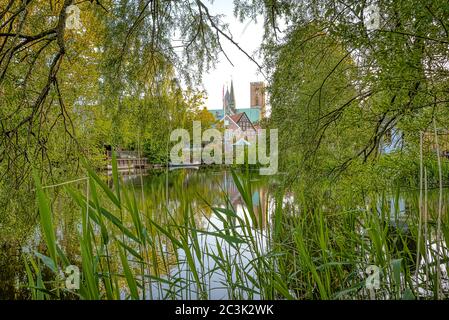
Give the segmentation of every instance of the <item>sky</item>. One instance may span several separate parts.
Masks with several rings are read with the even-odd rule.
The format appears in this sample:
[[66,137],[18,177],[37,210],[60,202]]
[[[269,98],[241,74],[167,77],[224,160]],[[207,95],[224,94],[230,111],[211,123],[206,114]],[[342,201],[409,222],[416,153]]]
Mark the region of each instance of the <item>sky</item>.
[[[203,78],[203,85],[208,97],[204,102],[208,109],[222,109],[222,95],[223,85],[229,84],[232,78],[235,92],[236,108],[249,108],[250,104],[250,82],[263,81],[265,77],[257,72],[257,66],[231,43],[227,40],[223,38],[221,42],[224,50],[234,65],[233,67],[222,53],[220,55],[215,69],[211,69]],[[263,25],[261,20],[256,24],[254,21],[241,23],[233,14],[233,1],[229,0],[215,0],[213,4],[209,4],[209,11],[213,14],[221,14],[225,15],[221,20],[229,24],[229,28],[234,40],[247,52],[255,58],[260,64],[262,60],[258,55],[252,55],[259,47],[263,37]]]

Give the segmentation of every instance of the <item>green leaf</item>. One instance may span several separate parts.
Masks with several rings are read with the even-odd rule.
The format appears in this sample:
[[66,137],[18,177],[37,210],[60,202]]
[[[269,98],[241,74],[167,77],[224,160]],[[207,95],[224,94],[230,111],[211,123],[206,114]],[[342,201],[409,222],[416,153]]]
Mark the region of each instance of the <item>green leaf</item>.
[[51,270],[55,273],[57,273],[57,267],[55,264],[53,259],[52,258],[42,254],[36,251],[33,253]]
[[106,183],[91,169],[86,160],[82,159],[84,166],[88,172],[90,177],[92,177],[95,181],[105,193],[112,202],[119,208],[121,208],[121,204],[119,200]]
[[125,277],[129,287],[131,296],[133,300],[138,300],[139,298],[138,290],[136,281],[129,266],[129,264],[126,256],[121,246],[118,246],[118,249]]
[[36,188],[36,193],[39,211],[40,220],[40,224],[43,232],[46,243],[50,256],[53,260],[55,265],[57,265],[57,261],[56,238],[55,233],[53,225],[52,213],[50,207],[49,201],[41,185],[39,176],[34,167],[33,168],[33,176]]
[[402,300],[416,300],[416,298],[411,289],[409,288],[407,288],[404,292],[402,296]]

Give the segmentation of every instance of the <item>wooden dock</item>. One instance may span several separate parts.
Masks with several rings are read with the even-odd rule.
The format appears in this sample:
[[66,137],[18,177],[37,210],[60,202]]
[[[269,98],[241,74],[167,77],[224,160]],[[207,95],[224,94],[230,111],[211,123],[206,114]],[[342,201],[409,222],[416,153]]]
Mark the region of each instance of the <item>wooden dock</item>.
[[[119,172],[124,173],[134,173],[140,170],[144,170],[148,169],[152,167],[149,163],[148,159],[144,157],[139,156],[138,152],[132,151],[117,151],[117,168]],[[108,173],[112,173],[112,156],[111,152],[107,152],[107,163],[106,169]]]

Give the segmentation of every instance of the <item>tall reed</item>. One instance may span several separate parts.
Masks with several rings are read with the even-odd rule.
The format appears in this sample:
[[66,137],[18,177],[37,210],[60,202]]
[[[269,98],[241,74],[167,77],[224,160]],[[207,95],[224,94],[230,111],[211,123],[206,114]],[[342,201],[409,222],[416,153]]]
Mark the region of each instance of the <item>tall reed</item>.
[[[443,248],[432,250],[430,231],[436,224],[427,217],[427,189],[417,198],[410,199],[417,204],[415,214],[404,216],[399,209],[399,194],[372,195],[369,203],[358,208],[346,207],[344,201],[338,205],[324,205],[318,208],[306,208],[284,202],[285,196],[282,189],[264,203],[254,203],[249,175],[231,172],[234,183],[244,203],[242,211],[235,209],[227,194],[223,195],[223,206],[215,207],[204,199],[205,209],[194,209],[186,198],[177,209],[170,208],[168,199],[163,212],[156,212],[139,202],[139,191],[122,186],[116,164],[113,165],[113,190],[109,187],[97,173],[84,162],[88,177],[85,190],[65,186],[66,191],[78,205],[81,217],[81,227],[79,237],[79,255],[81,278],[79,290],[68,289],[61,274],[71,262],[58,243],[49,199],[36,173],[35,178],[41,226],[48,252],[34,252],[23,256],[32,299],[207,299],[221,297],[232,299],[371,299],[370,291],[366,287],[368,274],[364,271],[372,264],[380,269],[381,286],[375,292],[375,299],[399,299],[440,297],[441,283],[439,263],[448,261]],[[447,240],[447,221],[438,209],[435,213]],[[268,217],[262,217],[262,206],[271,208]],[[424,236],[421,240],[421,227],[424,222]],[[267,227],[262,226],[265,218],[270,222]],[[421,170],[425,184],[425,168]]]

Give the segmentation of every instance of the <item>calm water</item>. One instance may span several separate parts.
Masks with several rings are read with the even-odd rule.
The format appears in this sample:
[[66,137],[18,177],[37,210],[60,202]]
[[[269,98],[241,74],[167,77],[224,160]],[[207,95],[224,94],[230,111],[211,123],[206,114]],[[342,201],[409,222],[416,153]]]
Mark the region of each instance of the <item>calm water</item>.
[[[167,172],[163,170],[144,175],[127,175],[121,176],[127,188],[135,190],[140,207],[151,213],[153,219],[159,223],[168,223],[167,212],[176,220],[181,219],[187,205],[191,207],[197,225],[203,230],[211,230],[210,222],[219,227],[221,222],[212,213],[211,207],[225,207],[226,194],[233,207],[239,215],[243,214],[244,203],[234,183],[230,172],[222,170],[210,170],[178,169]],[[26,276],[23,265],[22,251],[45,253],[45,245],[38,225],[36,216],[32,224],[26,225],[20,233],[20,237],[14,238],[14,231],[5,239],[0,238],[0,299],[27,298],[27,293],[23,287],[26,283]],[[63,194],[62,190],[55,190],[58,195],[53,203],[54,221],[56,227],[58,242],[73,262],[79,260],[79,247],[77,236],[81,230],[80,210]],[[267,178],[258,175],[257,171],[253,171],[251,175],[252,198],[256,215],[262,221],[257,221],[258,229],[254,231],[254,236],[260,239],[261,246],[265,245],[263,232],[266,226],[271,208],[269,187],[271,183]],[[164,277],[176,276],[180,277],[186,272],[184,264],[175,264],[175,251],[168,246],[164,248],[167,260],[173,262],[174,267],[163,270],[158,270],[159,276]],[[210,284],[209,293],[210,298],[222,298],[227,297],[227,291],[220,283],[222,279],[220,274],[214,273],[213,277],[207,280]],[[200,235],[200,242],[212,252],[216,244],[216,238],[208,235]],[[156,285],[151,292],[147,293],[147,297],[162,298],[161,293],[166,289]],[[214,268],[213,261],[206,261],[205,269]],[[233,255],[232,248],[226,247],[226,243],[222,243],[229,254]],[[196,298],[194,292],[182,298]],[[84,189],[84,182],[79,182],[78,187]],[[182,252],[178,252],[179,258],[183,259]],[[112,188],[112,179],[107,181]],[[246,259],[244,253],[241,259]]]
[[[221,222],[212,211],[210,207],[225,207],[225,198],[229,197],[229,203],[238,215],[243,218],[246,207],[229,171],[207,171],[187,169],[172,170],[169,174],[154,175],[143,177],[129,177],[126,182],[128,187],[140,191],[143,182],[143,193],[140,198],[151,211],[161,214],[162,221],[166,209],[177,219],[176,215],[182,216],[186,205],[192,206],[197,226],[206,232],[213,232],[224,227]],[[267,222],[272,211],[273,201],[270,191],[270,185],[274,186],[275,178],[260,177],[256,171],[250,173],[251,181],[251,193],[254,210],[257,220],[252,235],[257,240],[262,252],[267,247]],[[195,255],[195,265],[208,278],[202,280],[207,283],[209,299],[221,299],[230,298],[229,288],[224,286],[226,274],[218,270],[215,262],[204,253],[201,263]],[[238,257],[235,265],[246,266],[253,257],[245,245],[239,246],[239,255],[227,242],[212,235],[200,234],[198,239],[204,252],[206,247],[208,252],[213,255],[217,253],[217,240],[223,251],[231,257]],[[175,264],[175,255],[172,248],[166,248],[167,261],[173,261],[173,266],[167,270],[160,270],[162,276],[166,278],[176,278],[185,279],[191,276],[187,263]],[[169,286],[163,284],[153,285],[151,291],[146,296],[162,300],[169,290]],[[197,290],[193,281],[187,284],[189,288],[181,291],[177,298],[188,299],[198,299]],[[179,260],[185,260],[184,252],[180,249],[177,254]],[[250,298],[259,298],[256,294]],[[231,277],[237,277],[233,273]]]
[[[221,222],[212,211],[210,207],[224,207],[226,196],[238,215],[243,217],[245,206],[229,171],[218,170],[177,169],[179,170],[154,172],[141,176],[122,176],[127,189],[133,189],[137,195],[138,205],[146,212],[150,213],[153,220],[161,224],[168,223],[168,211],[174,221],[181,221],[187,209],[193,212],[196,224],[201,230],[212,231],[222,227]],[[45,253],[45,247],[37,221],[37,215],[30,214],[29,223],[22,224],[0,225],[0,299],[8,299],[27,298],[26,279],[22,255],[23,251]],[[54,222],[56,226],[58,242],[74,264],[79,264],[79,243],[76,236],[81,230],[81,221],[79,208],[58,189],[51,194],[53,201]],[[267,248],[267,234],[270,224],[270,215],[274,207],[273,196],[278,177],[261,177],[255,171],[250,174],[252,200],[257,220],[252,235],[257,241],[262,252]],[[208,273],[208,271],[217,269],[214,261],[205,256],[202,262],[194,261],[208,278],[203,280],[207,284],[208,296],[212,299],[229,298],[229,289],[225,285],[225,277],[235,277],[235,274],[227,275],[219,271]],[[384,204],[390,207],[392,220],[405,222],[397,227],[403,229],[408,227],[405,221],[408,215],[416,215],[417,199],[417,191],[402,192],[400,197],[388,197]],[[182,262],[184,258],[182,250],[177,252],[162,240],[164,258],[170,265],[154,272],[160,277],[168,279],[177,278],[181,279],[191,277],[187,265]],[[217,244],[217,238],[206,233],[198,237],[203,249],[207,247],[209,253],[215,253],[218,244],[231,257],[239,257],[234,263],[244,267],[252,257],[243,245],[239,250],[239,254],[222,239]],[[145,297],[156,299],[163,299],[169,290],[165,284],[150,285]],[[181,291],[182,295],[175,298],[193,299],[198,298],[196,288],[192,287]],[[431,203],[437,204],[436,192],[432,192],[429,197]],[[288,193],[283,202],[293,202],[293,195]],[[445,203],[449,202],[449,193],[445,191]],[[85,183],[80,181],[77,186],[83,190]],[[187,281],[191,287],[193,281]],[[112,182],[109,178],[109,183],[112,188]],[[181,263],[177,263],[176,255]],[[249,298],[257,298],[256,294]]]

